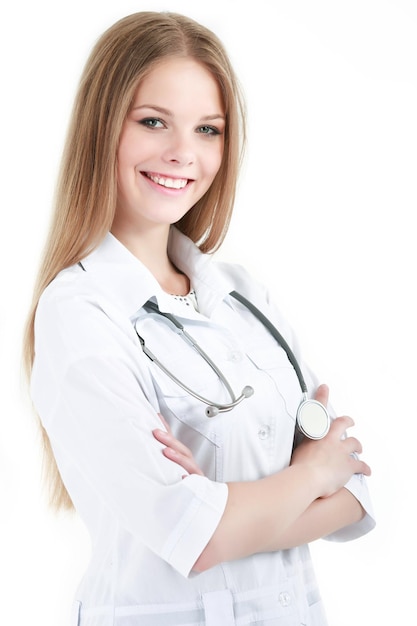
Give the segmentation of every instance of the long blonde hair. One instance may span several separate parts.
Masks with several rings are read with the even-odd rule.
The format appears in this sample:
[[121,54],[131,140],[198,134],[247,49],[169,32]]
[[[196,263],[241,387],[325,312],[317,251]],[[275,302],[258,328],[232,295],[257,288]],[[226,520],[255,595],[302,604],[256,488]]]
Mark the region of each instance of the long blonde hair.
[[[116,165],[118,144],[123,123],[128,113],[139,82],[162,59],[169,56],[190,56],[208,68],[220,86],[226,113],[226,125],[224,151],[221,167],[209,190],[177,224],[178,228],[195,242],[203,252],[213,252],[221,245],[228,229],[235,197],[237,179],[245,140],[245,117],[243,101],[237,80],[223,45],[213,33],[190,18],[170,12],[139,12],[121,19],[104,33],[93,48],[82,75],[71,118],[61,164],[55,199],[55,207],[34,292],[25,332],[24,345],[24,360],[29,379],[34,358],[34,323],[37,306],[42,292],[61,270],[76,263],[97,247],[111,227],[114,219],[117,197]],[[54,508],[71,508],[71,501],[59,474],[47,434],[41,424],[47,482],[49,486],[50,502]]]

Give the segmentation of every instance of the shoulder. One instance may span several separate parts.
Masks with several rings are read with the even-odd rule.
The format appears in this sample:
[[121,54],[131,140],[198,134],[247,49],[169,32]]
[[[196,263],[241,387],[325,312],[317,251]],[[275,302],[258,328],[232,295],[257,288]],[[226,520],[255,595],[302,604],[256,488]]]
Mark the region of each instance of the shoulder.
[[63,359],[66,354],[70,360],[80,358],[86,355],[103,351],[103,347],[119,346],[126,342],[131,343],[133,328],[128,317],[120,312],[111,300],[100,292],[91,273],[84,272],[80,266],[75,265],[60,272],[44,291],[40,298],[35,317],[35,346],[37,351],[47,351],[60,352]]
[[[259,309],[268,319],[274,325],[275,325],[295,351],[299,352],[297,339],[292,326],[282,309],[279,303],[271,293],[268,287],[261,282],[242,265],[224,262],[216,262],[219,270],[223,275],[229,279],[229,283],[233,285],[235,290],[243,296]],[[244,305],[238,304],[233,304],[239,308]]]
[[258,306],[267,305],[269,301],[268,289],[253,275],[241,264],[217,261],[216,266],[219,271],[228,282],[234,286],[234,289],[252,301]]
[[79,265],[75,265],[61,271],[44,290],[39,300],[36,313],[36,321],[38,325],[42,321],[52,328],[57,322],[61,322],[65,320],[86,318],[84,317],[98,305],[98,299],[91,284],[89,278]]

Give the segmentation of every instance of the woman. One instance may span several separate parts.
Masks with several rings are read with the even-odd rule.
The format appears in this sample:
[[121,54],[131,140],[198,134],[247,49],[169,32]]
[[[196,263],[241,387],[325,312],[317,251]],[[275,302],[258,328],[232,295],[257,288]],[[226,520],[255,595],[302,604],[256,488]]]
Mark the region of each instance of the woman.
[[[299,438],[295,420],[301,395],[300,383],[284,349],[235,292],[244,296],[273,322],[300,359],[293,335],[264,290],[239,267],[214,262],[211,255],[223,242],[231,215],[244,135],[244,113],[237,82],[223,47],[211,31],[177,14],[144,12],[128,16],[109,29],[95,45],[81,80],[63,159],[54,216],[27,329],[26,345],[33,401],[41,420],[56,507],[74,505],[92,535],[92,558],[75,597],[73,624],[96,626],[279,624],[326,624],[306,544],[320,537],[346,541],[368,532],[374,526],[364,476],[370,474],[369,466],[358,458],[362,444],[344,433],[354,423],[349,417],[335,417],[318,439]],[[327,405],[328,391],[301,365],[307,387],[320,405]]]

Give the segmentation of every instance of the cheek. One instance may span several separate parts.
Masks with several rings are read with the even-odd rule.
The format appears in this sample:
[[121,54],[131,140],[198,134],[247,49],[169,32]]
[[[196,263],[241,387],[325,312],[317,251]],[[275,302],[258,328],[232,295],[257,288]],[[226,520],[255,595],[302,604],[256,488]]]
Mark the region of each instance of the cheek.
[[207,173],[213,178],[215,177],[220,168],[222,161],[224,149],[223,143],[219,146],[215,148],[212,152],[209,159],[207,159]]
[[117,155],[117,175],[119,183],[123,183],[127,184],[134,181],[137,175],[137,170],[141,168],[141,162],[144,160],[137,144],[131,142],[121,143]]
[[131,166],[136,162],[136,157],[135,153],[136,151],[134,145],[130,142],[121,142],[119,148],[117,156],[118,164],[119,169],[122,170]]
[[128,168],[129,161],[126,149],[125,148],[121,142],[117,154],[117,178],[119,183],[123,181],[126,177],[126,173]]
[[121,135],[118,150],[118,163],[120,168],[131,168],[136,166],[142,162],[152,150],[152,144],[148,137],[142,133],[136,125],[130,124],[123,130]]

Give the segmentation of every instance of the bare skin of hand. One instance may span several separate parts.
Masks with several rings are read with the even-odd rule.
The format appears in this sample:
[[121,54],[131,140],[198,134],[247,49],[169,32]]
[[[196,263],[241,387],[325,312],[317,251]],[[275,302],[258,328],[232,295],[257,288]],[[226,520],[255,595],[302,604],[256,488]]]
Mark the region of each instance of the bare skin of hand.
[[[228,483],[228,498],[223,515],[212,537],[193,566],[193,571],[202,572],[221,562],[244,557],[255,553],[280,550],[307,543],[360,520],[365,514],[359,502],[344,486],[355,472],[370,475],[371,471],[368,465],[357,458],[363,447],[355,437],[346,437],[346,430],[354,424],[350,417],[345,416],[334,419],[326,437],[319,441],[305,440],[294,450],[290,466],[277,473],[254,481]],[[189,474],[204,475],[196,463],[190,450],[175,438],[164,418],[159,416],[166,429],[154,429],[153,436],[165,446],[162,454],[179,465]],[[327,405],[328,387],[323,385],[318,388],[315,399]]]
[[[343,438],[346,429],[354,425],[352,418],[345,416],[334,419],[328,434],[324,439],[316,441],[306,439],[296,448],[292,456],[291,465],[304,464],[322,467],[323,472],[329,477],[329,484],[324,493],[321,497],[326,497],[337,491],[341,485],[345,484],[353,473],[362,473],[369,476],[372,472],[366,463],[357,459],[356,454],[362,453],[362,447],[359,441],[353,437]],[[204,475],[188,447],[183,444],[174,437],[168,424],[161,414],[158,414],[166,430],[156,429],[153,432],[154,437],[165,446],[163,453],[166,457],[180,465],[189,474]],[[327,406],[329,394],[328,385],[319,385],[315,395],[316,400]],[[343,467],[339,466],[341,456],[345,461]]]
[[160,413],[159,416],[167,431],[160,429],[155,429],[153,432],[154,437],[161,443],[166,446],[163,450],[163,454],[169,459],[175,462],[179,465],[189,474],[193,474],[204,475],[202,471],[195,461],[191,452],[188,447],[183,444],[173,436],[170,426],[166,421]]
[[[357,438],[345,436],[346,430],[354,425],[353,418],[344,415],[333,420],[328,434],[322,440],[313,440],[305,439],[294,451],[290,465],[306,464],[322,473],[325,486],[320,497],[326,497],[331,495],[347,482],[353,474],[363,474],[368,476],[372,473],[370,468],[365,462],[358,459],[357,455],[362,452],[362,446]],[[314,398],[326,406],[328,401],[329,391],[327,385],[320,385]]]

